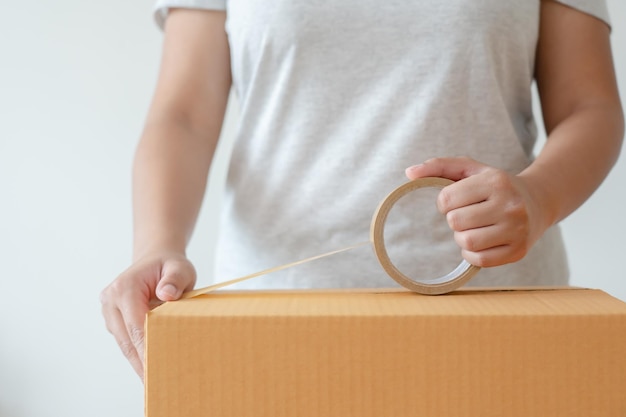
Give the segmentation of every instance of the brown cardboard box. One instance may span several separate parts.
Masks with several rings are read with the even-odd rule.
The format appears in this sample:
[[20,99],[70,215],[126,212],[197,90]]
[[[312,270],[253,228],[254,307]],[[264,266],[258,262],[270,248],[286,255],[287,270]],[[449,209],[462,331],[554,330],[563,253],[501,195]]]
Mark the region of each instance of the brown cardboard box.
[[218,293],[166,304],[149,313],[146,325],[146,413],[148,417],[471,417],[626,417],[626,304],[600,291],[580,289],[539,289],[535,290],[465,290],[442,296],[424,296],[400,290],[251,292]]

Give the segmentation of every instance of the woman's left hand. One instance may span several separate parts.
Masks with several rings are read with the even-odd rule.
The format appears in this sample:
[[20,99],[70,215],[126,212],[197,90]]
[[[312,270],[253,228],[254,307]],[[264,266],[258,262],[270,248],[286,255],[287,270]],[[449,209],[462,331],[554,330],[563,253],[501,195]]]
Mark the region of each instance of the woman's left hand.
[[435,158],[418,165],[407,168],[406,175],[411,180],[423,177],[441,177],[456,181],[442,190],[437,199],[438,210],[445,215],[450,228],[454,231],[455,240],[462,250],[462,257],[473,265],[484,267],[496,266],[514,262],[523,258],[549,225],[547,209],[541,207],[541,200],[538,196],[539,190],[534,189],[523,177],[512,175],[502,170],[491,167],[469,158]]

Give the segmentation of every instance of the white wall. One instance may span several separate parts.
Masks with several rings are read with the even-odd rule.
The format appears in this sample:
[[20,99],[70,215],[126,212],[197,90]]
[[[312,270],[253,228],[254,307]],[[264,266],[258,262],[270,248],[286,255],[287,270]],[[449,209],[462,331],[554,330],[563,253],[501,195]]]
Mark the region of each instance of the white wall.
[[[70,417],[97,416],[137,417],[143,414],[143,390],[139,381],[104,328],[97,293],[128,264],[130,256],[130,164],[154,83],[160,48],[160,35],[149,16],[153,0],[90,2],[75,0],[37,1],[33,2],[5,2],[0,20],[0,272],[0,417]],[[594,198],[564,223],[573,272],[573,284],[602,288],[626,301],[626,277],[621,263],[626,247],[623,238],[626,234],[626,195],[622,181],[626,180],[626,163],[623,158]],[[212,236],[215,226],[216,193],[220,188],[214,184],[210,191],[190,251],[200,274],[200,285],[207,282],[211,266]],[[609,0],[615,26],[613,41],[621,85],[626,87],[626,4],[621,0]],[[226,131],[231,132],[235,113],[231,114]]]

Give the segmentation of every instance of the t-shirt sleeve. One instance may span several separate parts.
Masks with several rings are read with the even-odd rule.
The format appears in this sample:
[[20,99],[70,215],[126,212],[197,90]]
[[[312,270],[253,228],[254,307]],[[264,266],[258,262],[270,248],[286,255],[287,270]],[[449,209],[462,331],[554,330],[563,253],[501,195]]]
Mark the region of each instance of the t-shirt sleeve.
[[595,17],[603,21],[608,25],[611,26],[606,0],[556,0],[558,2],[576,9]]
[[166,19],[170,8],[191,8],[209,10],[226,10],[226,0],[157,0],[154,9],[154,16],[156,23],[160,29],[164,28]]

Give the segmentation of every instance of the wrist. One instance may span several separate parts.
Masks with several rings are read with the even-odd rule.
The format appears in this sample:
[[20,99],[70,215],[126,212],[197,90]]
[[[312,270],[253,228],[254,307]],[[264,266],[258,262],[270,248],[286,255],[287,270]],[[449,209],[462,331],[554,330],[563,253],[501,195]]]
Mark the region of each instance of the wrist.
[[541,230],[540,235],[550,227],[557,223],[560,219],[559,215],[560,211],[558,201],[558,194],[552,185],[551,181],[529,167],[530,168],[517,175],[524,183],[531,203],[535,209],[535,216],[538,221],[538,225]]
[[152,239],[145,242],[136,242],[133,246],[133,261],[148,257],[161,256],[165,255],[186,257],[186,243],[175,240],[166,240]]

